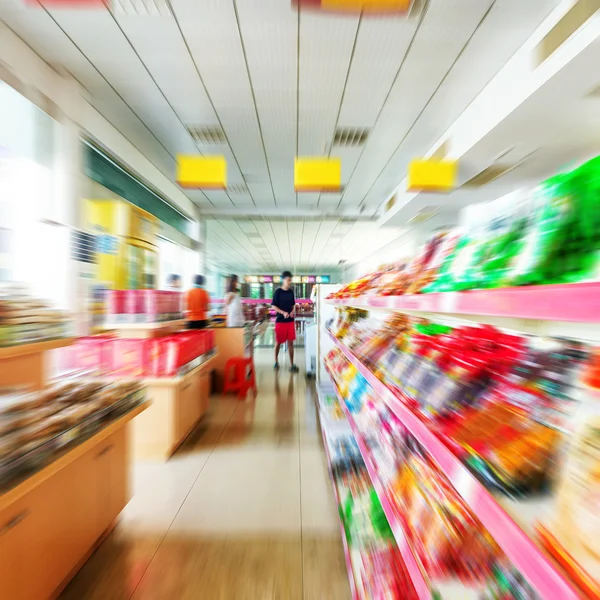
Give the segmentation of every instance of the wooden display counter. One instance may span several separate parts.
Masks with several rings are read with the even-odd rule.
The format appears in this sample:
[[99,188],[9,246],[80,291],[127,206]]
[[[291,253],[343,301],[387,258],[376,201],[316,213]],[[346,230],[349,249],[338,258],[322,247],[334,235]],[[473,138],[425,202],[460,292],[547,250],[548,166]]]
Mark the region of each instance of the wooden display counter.
[[151,323],[132,323],[106,324],[102,326],[102,330],[113,332],[122,338],[137,339],[144,339],[160,337],[179,331],[185,328],[185,320],[168,321]]
[[73,338],[61,338],[0,348],[0,386],[9,386],[21,384],[27,384],[32,386],[36,389],[42,389],[47,379],[47,359],[45,355],[47,351],[68,346],[74,342]]
[[147,390],[147,395],[153,405],[132,424],[132,450],[135,460],[168,460],[190,433],[208,410],[210,387],[210,373],[219,358],[220,353],[209,358],[202,364],[183,376],[168,378],[144,379]]
[[248,344],[248,338],[246,326],[241,327],[233,327],[213,328],[215,335],[215,344],[219,353],[214,363],[213,367],[216,373],[215,383],[216,387],[216,391],[221,392],[223,388],[225,363],[231,358],[241,357],[251,355],[252,349],[252,344]]
[[46,466],[10,488],[0,492],[0,598],[8,600],[42,600],[57,596],[81,567],[112,528],[118,515],[130,500],[128,447],[129,437],[126,425],[149,406],[146,402],[110,423],[96,434],[60,455]]

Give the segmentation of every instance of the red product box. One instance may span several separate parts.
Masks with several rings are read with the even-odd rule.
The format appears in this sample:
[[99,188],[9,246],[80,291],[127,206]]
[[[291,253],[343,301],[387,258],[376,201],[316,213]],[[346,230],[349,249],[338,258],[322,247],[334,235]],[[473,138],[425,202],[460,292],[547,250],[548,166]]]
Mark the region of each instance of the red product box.
[[186,362],[183,357],[183,346],[181,336],[167,336],[159,340],[161,345],[159,362],[160,364],[160,376],[171,376],[175,375],[180,367]]
[[152,340],[124,339],[114,339],[111,343],[111,375],[118,377],[141,378],[145,376],[146,372],[146,366],[150,363]]
[[144,313],[144,290],[125,290],[125,310],[128,315],[131,322],[140,322]]
[[108,365],[109,347],[113,339],[108,336],[96,336],[94,337],[87,337],[79,338],[74,346],[72,346],[73,353],[71,359],[72,368],[80,370],[99,370],[106,373]]
[[146,322],[154,322],[159,320],[159,306],[158,297],[155,290],[142,290],[142,310],[145,316]]
[[126,313],[125,298],[126,290],[106,290],[107,322],[118,322],[122,319],[124,314]]
[[207,351],[212,350],[215,346],[215,331],[210,329],[204,331],[207,337],[206,345]]

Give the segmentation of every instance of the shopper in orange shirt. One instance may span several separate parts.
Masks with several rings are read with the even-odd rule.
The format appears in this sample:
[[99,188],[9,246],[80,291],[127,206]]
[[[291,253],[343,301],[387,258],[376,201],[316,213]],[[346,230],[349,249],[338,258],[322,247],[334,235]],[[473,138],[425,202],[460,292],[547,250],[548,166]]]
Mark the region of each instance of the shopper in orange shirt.
[[190,329],[202,329],[208,326],[207,316],[210,300],[208,293],[204,288],[205,278],[201,275],[196,275],[194,279],[194,284],[192,289],[187,293],[186,302],[187,327]]

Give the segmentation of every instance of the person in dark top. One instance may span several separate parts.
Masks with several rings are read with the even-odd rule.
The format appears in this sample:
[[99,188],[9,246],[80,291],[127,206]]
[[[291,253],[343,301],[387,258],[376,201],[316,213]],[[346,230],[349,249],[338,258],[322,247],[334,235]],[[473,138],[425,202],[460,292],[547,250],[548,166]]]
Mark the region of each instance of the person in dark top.
[[293,372],[298,372],[298,368],[294,362],[294,354],[295,324],[294,320],[295,312],[295,297],[292,287],[292,273],[285,270],[282,274],[282,286],[275,291],[273,296],[272,305],[276,313],[275,336],[276,340],[275,351],[275,360],[274,369],[279,370],[278,358],[281,345],[287,342],[290,359],[290,370]]

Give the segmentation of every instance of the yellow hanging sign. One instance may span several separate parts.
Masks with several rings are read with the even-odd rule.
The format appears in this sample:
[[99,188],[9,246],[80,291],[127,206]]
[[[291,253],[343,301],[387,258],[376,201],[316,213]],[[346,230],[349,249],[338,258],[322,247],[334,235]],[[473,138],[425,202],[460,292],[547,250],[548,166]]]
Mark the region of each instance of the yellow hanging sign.
[[358,12],[362,11],[367,12],[376,12],[380,13],[389,12],[404,12],[409,10],[413,0],[320,0],[320,6],[322,10],[343,11]]
[[294,168],[294,184],[296,192],[328,192],[339,191],[341,187],[341,159],[335,158],[296,157]]
[[227,164],[224,156],[177,155],[177,169],[176,178],[177,182],[181,187],[188,188],[213,189],[224,189],[227,185]]
[[458,161],[434,159],[418,159],[411,162],[409,166],[408,175],[408,192],[450,192],[456,185],[458,166]]

